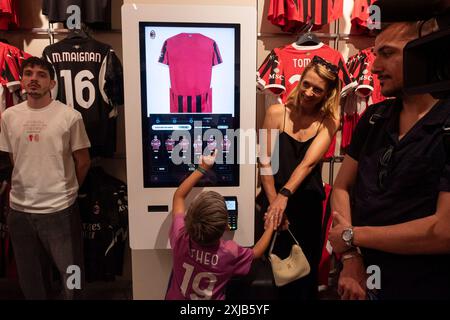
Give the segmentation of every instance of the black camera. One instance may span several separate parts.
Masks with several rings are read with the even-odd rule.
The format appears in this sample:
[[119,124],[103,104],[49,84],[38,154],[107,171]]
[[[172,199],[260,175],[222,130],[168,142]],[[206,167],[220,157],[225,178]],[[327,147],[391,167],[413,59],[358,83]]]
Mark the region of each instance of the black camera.
[[440,30],[432,33],[431,33],[410,42],[404,47],[404,88],[406,93],[411,94],[417,94],[430,93],[434,98],[441,99],[450,98],[450,61],[449,57],[450,47],[450,1],[446,0],[430,0],[426,1],[414,0],[381,0],[374,3],[380,7],[382,23],[389,22],[414,21],[436,19],[436,23]]

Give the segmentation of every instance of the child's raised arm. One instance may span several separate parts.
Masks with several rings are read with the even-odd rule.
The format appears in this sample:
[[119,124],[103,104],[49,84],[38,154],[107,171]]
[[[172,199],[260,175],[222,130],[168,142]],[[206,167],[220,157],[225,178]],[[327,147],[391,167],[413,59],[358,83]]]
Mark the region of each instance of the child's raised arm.
[[216,149],[213,154],[209,156],[201,156],[199,160],[199,167],[190,175],[185,179],[177,189],[174,194],[173,199],[172,210],[172,214],[184,214],[185,210],[185,205],[184,201],[187,196],[192,189],[206,172],[213,166],[217,153]]
[[260,258],[264,253],[268,247],[270,243],[273,233],[276,229],[276,225],[274,221],[274,216],[272,215],[271,217],[266,219],[265,222],[264,226],[265,230],[263,234],[253,248],[254,258]]

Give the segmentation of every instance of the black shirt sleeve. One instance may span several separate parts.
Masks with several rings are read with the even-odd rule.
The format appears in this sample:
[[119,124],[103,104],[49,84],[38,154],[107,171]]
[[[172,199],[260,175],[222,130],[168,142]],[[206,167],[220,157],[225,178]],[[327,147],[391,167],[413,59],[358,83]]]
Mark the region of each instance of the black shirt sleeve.
[[[440,182],[438,188],[439,191],[446,192],[450,192],[450,151],[446,149],[446,161],[440,178]],[[448,137],[444,137],[444,139],[450,139],[450,136],[446,136]]]

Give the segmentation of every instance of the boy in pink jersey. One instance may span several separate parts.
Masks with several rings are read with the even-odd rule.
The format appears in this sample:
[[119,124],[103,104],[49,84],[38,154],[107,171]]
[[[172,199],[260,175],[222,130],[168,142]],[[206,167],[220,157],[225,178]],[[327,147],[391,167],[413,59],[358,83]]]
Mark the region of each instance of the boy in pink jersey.
[[224,199],[221,195],[213,191],[202,192],[191,204],[185,216],[185,199],[194,186],[213,165],[217,153],[217,149],[212,156],[201,156],[199,167],[179,186],[174,195],[172,213],[173,220],[169,236],[171,246],[173,250],[173,273],[166,296],[167,300],[194,300],[203,299],[224,300],[226,283],[235,275],[244,275],[248,273],[253,259],[261,257],[268,246],[274,230],[273,219],[266,219],[264,233],[253,249],[241,247],[234,241],[220,239],[228,226],[228,214]]

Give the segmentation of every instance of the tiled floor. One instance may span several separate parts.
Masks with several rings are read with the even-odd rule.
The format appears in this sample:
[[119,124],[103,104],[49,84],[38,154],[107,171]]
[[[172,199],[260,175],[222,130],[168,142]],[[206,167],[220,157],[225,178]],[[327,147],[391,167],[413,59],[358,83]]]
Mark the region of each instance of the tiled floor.
[[[97,282],[87,283],[85,287],[84,296],[85,300],[132,300],[132,284],[130,280],[119,279],[119,280],[108,282]],[[17,280],[0,279],[0,300],[22,300],[23,297]],[[331,273],[330,278],[330,286],[319,291],[319,300],[338,300],[339,297],[336,291],[336,285],[337,279],[335,275]],[[270,295],[270,289],[265,297],[262,292],[258,292],[260,299],[272,299]],[[236,287],[228,293],[241,291]],[[230,282],[230,286],[234,285]]]
[[[110,282],[99,282],[87,283],[85,288],[84,295],[85,300],[132,300],[132,288],[131,281],[125,280],[117,280]],[[23,297],[17,280],[0,279],[0,300],[22,300]]]

